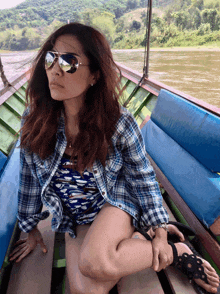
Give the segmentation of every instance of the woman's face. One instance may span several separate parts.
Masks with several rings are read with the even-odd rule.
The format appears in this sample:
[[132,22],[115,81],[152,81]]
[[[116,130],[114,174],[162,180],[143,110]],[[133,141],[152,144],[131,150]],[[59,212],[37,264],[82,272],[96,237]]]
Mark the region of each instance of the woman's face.
[[80,63],[82,63],[74,73],[69,73],[64,71],[60,68],[58,60],[56,59],[54,64],[50,68],[46,69],[46,73],[48,78],[48,82],[51,95],[51,97],[55,100],[63,101],[72,99],[83,100],[87,91],[91,86],[91,84],[95,84],[96,80],[95,75],[90,72],[89,66],[89,59],[84,55],[83,50],[81,43],[77,39],[77,38],[71,35],[63,35],[58,37],[52,50],[51,51],[62,53],[73,53],[77,58]]

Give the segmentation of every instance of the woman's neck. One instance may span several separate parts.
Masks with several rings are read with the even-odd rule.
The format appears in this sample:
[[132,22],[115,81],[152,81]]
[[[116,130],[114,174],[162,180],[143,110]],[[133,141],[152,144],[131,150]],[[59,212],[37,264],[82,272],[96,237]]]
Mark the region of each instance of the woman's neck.
[[68,100],[64,101],[65,116],[65,120],[66,130],[69,135],[76,135],[78,132],[78,128],[79,124],[78,117],[79,112],[82,105],[82,101],[80,100],[72,99],[74,100]]

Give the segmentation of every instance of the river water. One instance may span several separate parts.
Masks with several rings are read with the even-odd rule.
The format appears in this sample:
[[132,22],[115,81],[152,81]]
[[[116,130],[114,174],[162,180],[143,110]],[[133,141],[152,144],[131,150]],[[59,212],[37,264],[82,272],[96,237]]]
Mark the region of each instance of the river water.
[[[218,50],[185,49],[175,50],[154,50],[152,49],[150,53],[150,58],[149,77],[150,77],[183,92],[220,108],[220,49]],[[10,79],[17,74],[25,71],[36,52],[15,52],[1,54],[1,56],[6,76]],[[143,72],[144,52],[142,49],[136,49],[134,50],[113,50],[114,59],[128,67],[133,69],[141,73]],[[0,83],[0,88],[2,88],[4,84]]]

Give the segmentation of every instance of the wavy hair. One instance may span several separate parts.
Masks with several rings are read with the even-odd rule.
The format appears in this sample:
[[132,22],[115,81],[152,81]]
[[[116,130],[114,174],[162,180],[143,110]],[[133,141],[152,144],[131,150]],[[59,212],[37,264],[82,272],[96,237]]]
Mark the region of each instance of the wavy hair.
[[120,93],[120,71],[113,59],[109,45],[105,37],[97,30],[89,26],[78,23],[71,23],[61,27],[52,34],[50,36],[43,45],[33,63],[32,72],[28,87],[26,93],[27,104],[29,107],[29,112],[25,117],[21,138],[21,147],[26,148],[31,152],[38,154],[43,160],[53,153],[55,148],[57,131],[61,114],[64,109],[63,102],[52,99],[50,93],[44,62],[45,56],[47,51],[52,50],[57,38],[62,35],[72,35],[76,37],[83,47],[84,53],[90,61],[90,69],[91,73],[99,72],[99,78],[95,85],[89,88],[86,94],[85,101],[79,112],[79,133],[76,138],[73,147],[74,152],[78,157],[76,169],[83,170],[87,167],[91,167],[95,160],[99,159],[104,166],[106,158],[109,151],[109,146],[112,146],[111,142],[111,138],[115,130],[116,124],[120,116],[120,107],[118,102]]

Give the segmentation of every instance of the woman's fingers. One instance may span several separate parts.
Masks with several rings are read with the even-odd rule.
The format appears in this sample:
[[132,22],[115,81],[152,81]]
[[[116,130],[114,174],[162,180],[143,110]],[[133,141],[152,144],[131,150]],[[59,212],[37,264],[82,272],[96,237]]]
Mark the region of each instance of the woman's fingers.
[[21,239],[16,242],[15,245],[16,246],[17,246],[26,242],[27,240],[27,238],[23,239]]
[[178,230],[177,234],[181,242],[183,242],[185,239],[183,234]]
[[32,251],[29,247],[25,247],[25,248],[24,252],[20,255],[16,261],[18,263],[19,262],[24,258]]
[[170,234],[174,234],[178,236],[181,242],[182,242],[186,239],[185,238],[182,232],[174,225],[169,224],[168,226],[168,230]]
[[43,252],[43,253],[47,253],[47,248],[42,238],[38,243],[39,243]]
[[25,246],[16,251],[11,257],[10,260],[11,261],[15,260],[23,254],[28,248],[28,247],[26,244]]
[[15,245],[16,246],[12,252],[9,256],[10,258],[9,260],[11,261],[16,260],[16,262],[18,262],[22,260],[25,257],[32,251],[34,250],[38,243],[39,245],[40,243],[41,249],[45,254],[47,252],[47,248],[45,244],[44,243],[42,236],[40,232],[37,228],[35,228],[30,232],[28,234],[28,238],[17,241]]
[[24,242],[22,243],[14,248],[14,249],[9,256],[11,257],[12,256],[22,249],[22,248],[26,246],[26,243]]

